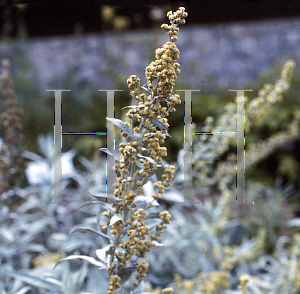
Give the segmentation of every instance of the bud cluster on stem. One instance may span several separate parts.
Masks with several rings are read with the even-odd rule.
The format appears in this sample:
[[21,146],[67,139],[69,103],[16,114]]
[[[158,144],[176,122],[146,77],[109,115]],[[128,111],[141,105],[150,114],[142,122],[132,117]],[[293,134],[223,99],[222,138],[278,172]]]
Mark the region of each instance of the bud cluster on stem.
[[[113,210],[103,211],[103,216],[107,218],[106,223],[101,225],[103,233],[111,235],[114,241],[107,253],[110,257],[108,267],[110,283],[108,294],[113,294],[122,284],[122,277],[120,273],[132,269],[133,265],[137,271],[136,280],[131,284],[136,288],[146,276],[149,264],[143,260],[136,264],[138,259],[147,257],[147,253],[156,245],[156,241],[170,222],[171,216],[168,211],[148,214],[146,210],[157,204],[156,200],[161,198],[166,188],[171,186],[171,181],[175,173],[175,167],[171,165],[165,165],[161,180],[154,183],[155,192],[142,208],[134,200],[144,196],[140,196],[143,192],[142,186],[147,183],[157,168],[163,165],[163,157],[167,155],[167,149],[161,146],[168,135],[169,124],[167,118],[170,112],[176,112],[175,105],[181,103],[179,95],[173,95],[173,88],[177,75],[180,71],[180,65],[176,61],[179,57],[179,51],[176,45],[179,24],[184,24],[187,14],[182,6],[175,12],[170,11],[167,15],[170,21],[170,25],[164,24],[160,26],[169,34],[169,41],[164,44],[162,48],[156,50],[156,60],[150,63],[145,69],[147,82],[142,88],[147,92],[139,94],[140,79],[132,74],[126,82],[131,91],[132,103],[126,115],[132,122],[126,122],[109,118],[120,130],[124,141],[119,144],[121,154],[120,159],[113,167],[116,177],[116,182],[114,186],[114,197],[119,200],[112,204]],[[152,227],[146,224],[146,219],[157,218],[161,221]],[[112,223],[112,218],[118,215],[118,220]],[[152,233],[152,229],[156,229],[156,233]],[[111,230],[107,227],[111,226]]]

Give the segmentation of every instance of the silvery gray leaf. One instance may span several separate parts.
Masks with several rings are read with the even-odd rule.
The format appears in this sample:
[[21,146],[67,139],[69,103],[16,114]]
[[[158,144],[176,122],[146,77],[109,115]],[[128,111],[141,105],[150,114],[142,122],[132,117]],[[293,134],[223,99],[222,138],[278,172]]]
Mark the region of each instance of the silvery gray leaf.
[[102,151],[111,156],[118,162],[120,161],[106,148],[101,148],[98,150]]
[[156,165],[155,159],[154,161],[152,158],[145,156],[144,157],[141,153],[137,153],[137,156],[143,158],[147,159],[149,162],[155,165]]
[[[148,138],[152,137],[155,133],[148,133],[144,134],[144,137]],[[145,147],[145,149],[146,149],[146,148]]]
[[87,261],[92,264],[101,268],[106,268],[106,264],[105,264],[102,262],[98,261],[92,257],[83,255],[71,255],[58,261],[54,268],[60,263],[67,260],[71,260],[82,259]]
[[46,160],[42,157],[32,152],[28,151],[24,151],[22,154],[23,157],[29,159],[33,161],[44,161]]
[[170,104],[170,102],[168,100],[164,99],[163,100],[168,104]]
[[95,195],[93,194],[89,191],[90,194],[94,197],[101,202],[105,204],[107,203],[111,203],[122,202],[124,201],[124,199],[120,199],[116,198],[108,197],[104,194],[99,195]]
[[151,196],[155,193],[153,185],[153,183],[150,179],[146,182],[145,182],[142,188],[143,188],[144,195],[148,197],[153,197]]
[[111,226],[115,223],[119,221],[122,221],[123,225],[124,224],[122,219],[118,216],[116,215],[115,215],[111,218],[109,226],[110,225]]
[[12,272],[5,270],[0,270],[0,272],[1,274],[21,280],[21,281],[33,286],[46,290],[51,291],[55,290],[56,291],[61,291],[62,289],[61,284],[53,283],[49,281],[42,279],[36,276],[32,276],[27,274],[24,274],[16,272]]
[[164,125],[164,124],[157,120],[158,119],[151,118],[152,123],[158,127],[164,130],[168,130],[168,127]]
[[104,263],[105,265],[107,261],[107,253],[110,249],[110,245],[109,245],[105,247],[100,249],[97,249],[95,252],[100,261]]
[[162,195],[162,199],[174,202],[184,202],[184,197],[181,193],[173,191],[169,191],[163,194]]
[[149,181],[153,176],[153,174],[150,174],[146,176],[143,181],[143,185],[147,184]]
[[152,203],[153,206],[159,206],[159,204],[154,198],[150,196],[151,197],[145,196],[137,196],[134,198],[134,202],[146,202],[148,205],[148,203]]
[[70,235],[75,232],[91,232],[103,237],[104,238],[110,241],[111,239],[110,237],[105,234],[101,232],[99,232],[91,228],[85,227],[78,227],[80,228],[76,228],[72,230],[71,229]]
[[[47,252],[47,250],[43,245],[39,244],[29,244],[22,250],[25,252],[37,252],[42,254],[46,254]],[[65,238],[63,240],[64,242],[67,238],[67,235],[63,234],[60,235],[64,235]],[[49,239],[51,237],[50,235]],[[63,243],[62,241],[61,244]]]
[[[144,181],[142,182],[142,186],[143,186],[148,183],[148,182],[151,178],[151,177],[155,176],[152,174],[147,175],[146,177],[144,177],[141,175],[138,176],[136,180],[137,181]],[[137,185],[136,186],[136,182],[134,182],[131,188],[132,189],[136,189]]]
[[147,106],[144,104],[140,104],[142,105],[134,105],[126,106],[121,109],[121,112],[123,109],[130,108],[141,108]]
[[163,98],[162,100],[165,101],[169,106],[171,103],[169,101]]
[[111,122],[117,127],[127,134],[129,136],[131,136],[131,132],[128,126],[121,120],[113,118],[110,118],[106,117],[107,120]]
[[130,140],[135,141],[139,140],[142,136],[142,134],[140,133],[138,133],[134,135],[129,137]]
[[151,93],[146,87],[142,86],[140,87],[142,88],[148,92]]

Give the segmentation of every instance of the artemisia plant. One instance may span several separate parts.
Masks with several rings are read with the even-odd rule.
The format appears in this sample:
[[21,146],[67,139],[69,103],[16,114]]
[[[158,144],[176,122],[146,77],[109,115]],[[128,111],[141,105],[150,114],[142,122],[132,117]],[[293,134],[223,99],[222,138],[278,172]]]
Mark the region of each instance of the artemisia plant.
[[[123,141],[119,145],[121,154],[120,159],[115,158],[114,168],[116,179],[114,186],[114,195],[92,195],[100,201],[100,208],[97,216],[98,228],[97,234],[101,236],[110,244],[105,247],[95,251],[100,261],[93,259],[92,263],[108,271],[109,283],[107,294],[122,293],[134,293],[146,276],[149,265],[145,260],[139,260],[147,257],[147,252],[160,243],[156,241],[170,222],[171,216],[168,211],[159,212],[155,206],[160,206],[156,200],[161,198],[165,188],[171,186],[170,182],[174,176],[175,170],[174,166],[168,165],[163,166],[162,158],[167,155],[167,147],[162,147],[168,134],[168,117],[170,112],[175,112],[175,105],[181,103],[179,95],[173,95],[173,87],[177,78],[176,74],[180,72],[180,65],[176,61],[179,57],[179,51],[175,43],[178,39],[179,24],[184,24],[186,15],[185,8],[181,7],[175,12],[170,11],[166,14],[171,24],[164,24],[160,27],[167,32],[169,39],[162,47],[156,50],[156,60],[150,63],[146,68],[146,75],[147,83],[140,87],[146,92],[139,94],[140,79],[133,75],[127,80],[127,86],[131,89],[132,105],[125,107],[129,108],[127,116],[131,122],[126,122],[113,118],[106,118],[121,130]],[[150,196],[143,196],[143,185],[147,183],[154,174],[156,169],[162,165],[164,169],[161,180],[154,183],[155,193]],[[102,148],[109,156],[113,155],[108,149]],[[72,231],[83,231],[85,228],[78,228]],[[79,258],[70,256],[65,259]],[[85,259],[91,262],[91,257]]]

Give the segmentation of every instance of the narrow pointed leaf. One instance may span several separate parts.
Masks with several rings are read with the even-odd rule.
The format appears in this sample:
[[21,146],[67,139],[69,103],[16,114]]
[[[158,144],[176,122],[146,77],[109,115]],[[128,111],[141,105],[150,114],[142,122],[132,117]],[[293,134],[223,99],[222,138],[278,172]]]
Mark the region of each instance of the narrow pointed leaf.
[[145,86],[141,86],[141,88],[142,88],[148,92],[151,93]]
[[110,203],[122,202],[125,200],[116,198],[108,197],[104,194],[99,195],[95,195],[93,194],[89,191],[90,194],[94,197],[101,202],[105,204]]
[[118,162],[120,161],[106,148],[101,148],[98,150],[102,151],[111,156]]
[[144,104],[140,104],[142,105],[134,105],[126,106],[121,109],[121,112],[123,109],[130,108],[141,108],[147,106]]
[[136,180],[131,187],[131,189],[136,189],[137,185],[136,184],[137,181],[143,181],[143,182],[142,186],[146,184],[151,178],[153,175],[154,174],[150,174],[148,175],[145,177],[144,177],[141,175],[138,176]]
[[69,256],[60,260],[55,266],[54,268],[60,263],[64,261],[69,260],[82,259],[87,261],[92,264],[101,268],[106,268],[106,265],[102,262],[98,261],[92,257],[87,256],[83,255],[72,255],[70,256]]
[[[144,134],[145,137],[148,138],[152,137],[155,133],[148,133]],[[145,149],[146,149],[146,148],[145,147]]]
[[168,130],[168,127],[166,126],[161,122],[156,119],[152,118],[151,119],[152,123],[158,127],[164,130]]
[[99,232],[91,228],[85,227],[78,227],[80,228],[76,228],[72,230],[71,229],[70,235],[75,232],[91,232],[96,234],[110,241],[111,239],[110,237],[105,234],[101,232]]
[[144,185],[149,182],[150,179],[152,178],[153,174],[150,174],[146,176],[143,181],[143,185]]
[[27,284],[46,290],[50,291],[57,290],[55,291],[60,291],[61,290],[61,286],[56,285],[58,284],[52,283],[50,282],[40,278],[39,277],[21,273],[14,272],[10,272],[6,270],[0,270],[0,273],[7,276],[12,277],[21,281]]
[[166,193],[162,195],[162,198],[169,201],[178,202],[184,202],[184,198],[182,194],[175,191],[170,191],[166,192]]
[[128,126],[121,120],[113,118],[109,118],[107,117],[106,119],[111,122],[117,127],[127,134],[129,136],[131,136],[131,132]]
[[159,206],[159,204],[153,197],[141,196],[137,196],[134,198],[134,202],[141,202],[152,203],[153,206]]
[[140,133],[138,133],[134,135],[129,137],[130,140],[135,141],[139,140],[142,136],[142,134]]
[[144,157],[141,153],[137,153],[137,156],[143,158],[147,159],[149,162],[155,165],[156,165],[155,159],[154,161],[152,158],[145,156]]
[[95,201],[89,201],[87,202],[86,202],[81,205],[76,209],[78,209],[88,206],[96,204],[100,205],[99,204],[99,202]]

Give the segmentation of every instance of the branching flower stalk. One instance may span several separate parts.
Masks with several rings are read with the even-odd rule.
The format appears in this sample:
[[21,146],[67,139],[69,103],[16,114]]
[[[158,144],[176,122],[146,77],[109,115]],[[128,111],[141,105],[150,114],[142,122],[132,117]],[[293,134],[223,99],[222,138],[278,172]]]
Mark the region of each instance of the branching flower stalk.
[[[276,81],[274,85],[269,84],[265,84],[263,88],[258,92],[258,96],[248,103],[245,108],[245,122],[246,134],[250,131],[251,127],[260,120],[269,109],[276,103],[281,101],[284,93],[289,89],[295,65],[294,60],[288,60],[285,64],[281,73],[281,78]],[[201,174],[202,178],[208,177],[209,171],[208,166],[214,163],[216,157],[221,155],[228,151],[230,143],[236,144],[236,140],[234,136],[205,136],[201,136],[200,140],[194,143],[193,161],[195,164],[195,172]],[[263,153],[271,152],[282,140],[292,138],[298,130],[297,125],[297,118],[299,114],[295,113],[295,118],[291,130],[287,133],[277,134],[269,140],[262,143],[264,146],[257,145],[258,154],[253,149],[246,151],[247,164],[245,165],[248,167],[258,161],[258,158],[262,158]],[[220,117],[214,126],[214,121],[213,117],[207,117],[205,123],[204,132],[231,132],[236,129],[236,103],[228,103],[225,107],[225,112]],[[231,177],[235,175],[235,165],[236,158],[231,162],[220,163],[214,173],[214,178],[209,180],[215,183],[219,183],[219,189],[221,182],[226,178],[229,183]],[[200,179],[202,185],[207,184]],[[206,144],[202,143],[207,140]],[[264,150],[262,153],[262,147]]]
[[[102,224],[102,233],[112,236],[113,242],[106,254],[110,257],[108,267],[110,284],[108,294],[116,293],[123,283],[122,279],[129,279],[119,273],[132,273],[137,269],[136,279],[132,284],[136,288],[146,276],[149,264],[143,260],[136,264],[138,259],[147,257],[147,252],[157,245],[156,241],[170,222],[171,216],[168,211],[147,214],[146,210],[156,204],[156,200],[162,197],[165,187],[169,187],[175,172],[174,166],[165,165],[162,180],[154,183],[156,191],[151,198],[144,196],[140,196],[143,192],[142,186],[148,182],[158,167],[162,166],[163,162],[162,157],[167,155],[166,147],[161,147],[168,135],[169,126],[167,116],[176,110],[174,106],[181,103],[179,95],[173,95],[173,87],[177,78],[176,73],[180,72],[180,65],[176,61],[179,57],[179,51],[175,44],[179,30],[178,25],[185,23],[186,12],[182,6],[175,12],[170,11],[166,14],[170,21],[170,25],[164,24],[160,27],[165,30],[169,36],[169,41],[164,44],[162,48],[156,50],[156,60],[150,63],[146,68],[146,75],[147,83],[142,87],[146,92],[139,95],[138,88],[141,80],[132,74],[127,81],[132,99],[132,103],[126,116],[130,118],[131,122],[124,122],[118,119],[106,118],[121,130],[121,134],[125,142],[119,144],[121,153],[120,160],[114,165],[114,169],[117,181],[114,185],[114,197],[119,201],[112,204],[113,210],[104,211],[102,215],[108,218],[106,224]],[[153,218],[160,218],[160,223],[151,228],[144,221]],[[147,204],[141,208],[138,202],[143,201]],[[156,229],[156,234],[151,234],[151,229]],[[108,153],[108,150],[102,150]]]

